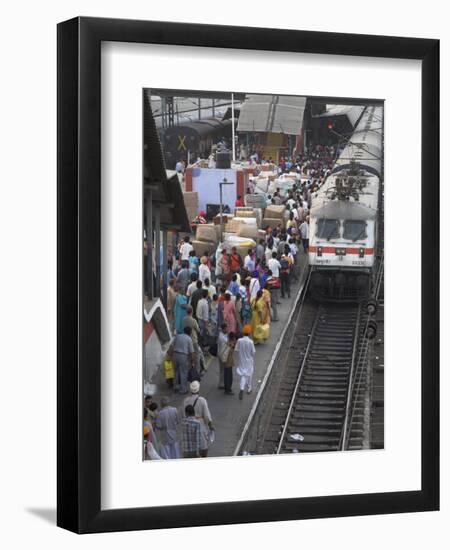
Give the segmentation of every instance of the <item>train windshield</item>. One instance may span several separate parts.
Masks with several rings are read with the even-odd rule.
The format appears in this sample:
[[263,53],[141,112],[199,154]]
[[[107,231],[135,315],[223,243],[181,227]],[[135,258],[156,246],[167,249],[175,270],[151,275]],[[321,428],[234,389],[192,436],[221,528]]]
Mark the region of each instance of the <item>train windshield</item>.
[[355,241],[367,238],[366,227],[367,225],[365,221],[357,220],[346,220],[344,223],[344,231],[343,238]]
[[318,220],[317,224],[317,228],[316,237],[321,238],[328,240],[335,238],[339,238],[339,220],[331,219],[323,219]]

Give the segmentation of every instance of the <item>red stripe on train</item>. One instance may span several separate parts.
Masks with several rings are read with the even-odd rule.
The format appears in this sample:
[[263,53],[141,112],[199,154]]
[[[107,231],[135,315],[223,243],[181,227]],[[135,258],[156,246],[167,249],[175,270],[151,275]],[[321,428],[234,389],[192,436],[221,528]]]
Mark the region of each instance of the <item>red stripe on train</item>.
[[[330,253],[332,253],[331,254],[336,252],[336,247],[333,247],[325,246],[327,247],[320,247],[322,248],[322,252],[323,254]],[[359,255],[360,248],[359,247],[357,248],[346,248],[346,255],[347,254],[357,254]],[[364,251],[365,255],[369,255],[374,253],[374,248],[364,248]],[[309,246],[309,252],[313,253],[317,252],[317,246]],[[337,247],[338,248],[344,248],[346,247]]]

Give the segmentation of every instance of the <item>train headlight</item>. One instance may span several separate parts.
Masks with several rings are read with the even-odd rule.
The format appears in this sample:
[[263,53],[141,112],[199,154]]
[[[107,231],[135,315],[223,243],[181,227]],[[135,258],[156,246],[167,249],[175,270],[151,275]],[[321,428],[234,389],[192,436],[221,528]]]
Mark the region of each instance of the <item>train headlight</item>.
[[359,249],[359,258],[364,258],[365,254],[365,249],[361,247]]
[[321,257],[322,255],[322,248],[323,247],[319,246],[317,248],[317,256]]

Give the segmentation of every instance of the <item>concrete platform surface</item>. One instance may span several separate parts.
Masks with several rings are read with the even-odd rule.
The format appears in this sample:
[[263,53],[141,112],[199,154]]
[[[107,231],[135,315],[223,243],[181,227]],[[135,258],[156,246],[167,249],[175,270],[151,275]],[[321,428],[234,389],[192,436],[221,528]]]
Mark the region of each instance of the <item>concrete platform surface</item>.
[[[233,371],[233,396],[225,395],[223,391],[218,389],[219,373],[218,359],[209,357],[207,372],[203,375],[200,386],[200,395],[207,399],[216,432],[214,442],[209,449],[209,457],[232,456],[245,425],[272,357],[285,327],[300,290],[303,272],[307,262],[307,257],[303,252],[299,252],[300,270],[299,279],[291,284],[291,298],[280,298],[282,303],[278,307],[279,322],[271,322],[270,336],[266,343],[256,345],[255,368],[253,378],[253,392],[249,395],[245,393],[242,400],[238,400],[239,386],[239,377]],[[161,367],[152,381],[156,389],[153,398],[158,404],[163,396],[169,397],[171,405],[181,409],[186,395],[179,395],[169,388],[164,378],[163,370]]]

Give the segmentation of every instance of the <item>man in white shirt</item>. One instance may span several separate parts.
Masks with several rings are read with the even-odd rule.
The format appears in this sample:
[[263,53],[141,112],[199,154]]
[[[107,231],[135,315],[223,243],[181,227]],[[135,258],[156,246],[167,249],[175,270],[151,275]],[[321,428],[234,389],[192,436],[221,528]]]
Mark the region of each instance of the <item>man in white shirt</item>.
[[190,242],[189,236],[184,237],[184,243],[182,244],[180,248],[181,260],[189,260],[189,255],[192,250],[195,250]]
[[254,359],[256,351],[254,344],[250,337],[251,331],[251,326],[247,324],[243,328],[244,337],[239,339],[236,344],[234,353],[236,369],[236,373],[240,376],[240,386],[239,399],[242,400],[244,391],[247,387],[247,393],[250,394],[252,390],[252,377],[254,369]]
[[191,273],[190,275],[190,279],[191,281],[187,288],[186,295],[189,297],[194,293],[197,288],[198,274],[196,273]]
[[224,351],[228,341],[227,327],[227,323],[222,323],[220,332],[219,332],[217,344],[218,344],[218,351],[217,355],[219,367],[219,376],[218,389],[225,389],[224,380],[224,371],[225,365],[220,359]]
[[209,322],[209,313],[208,294],[208,290],[203,287],[201,297],[197,304],[196,309],[196,315],[200,328],[200,332],[201,336],[204,336],[206,332],[207,326]]
[[285,202],[289,205],[290,209],[292,209],[292,208],[295,203],[295,199],[291,197]]
[[272,258],[269,260],[268,265],[269,268],[272,272],[273,277],[279,278],[279,271],[281,267],[281,265],[277,258],[277,254],[278,253],[274,252],[272,254]]
[[300,226],[299,231],[300,229],[300,236],[302,240],[303,248],[304,252],[308,254],[309,242],[309,219],[307,218]]

